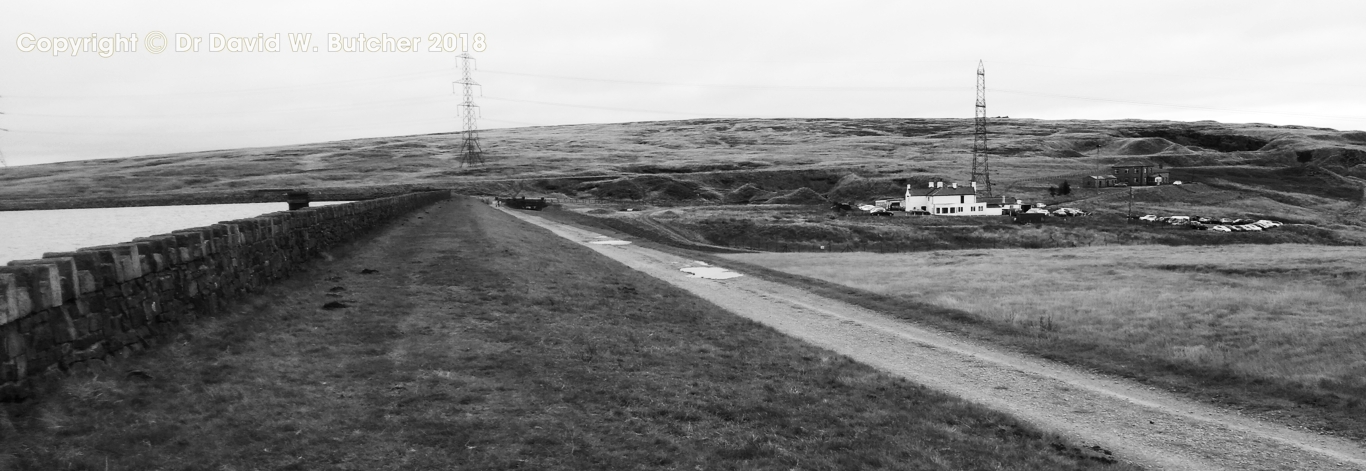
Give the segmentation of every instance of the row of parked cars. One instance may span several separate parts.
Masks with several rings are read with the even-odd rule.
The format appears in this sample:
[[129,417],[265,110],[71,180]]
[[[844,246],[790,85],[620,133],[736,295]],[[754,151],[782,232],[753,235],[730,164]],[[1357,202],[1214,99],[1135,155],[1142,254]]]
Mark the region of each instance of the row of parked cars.
[[1211,230],[1221,232],[1233,232],[1260,231],[1283,225],[1284,224],[1276,221],[1229,218],[1214,218],[1199,216],[1166,216],[1146,215],[1135,218],[1143,221],[1169,224],[1174,225],[1186,225],[1199,230]]
[[1089,214],[1076,208],[1060,208],[1053,210],[1045,209],[1040,207],[1036,207],[1023,212],[1026,214],[1042,214],[1059,217],[1073,217],[1086,216]]

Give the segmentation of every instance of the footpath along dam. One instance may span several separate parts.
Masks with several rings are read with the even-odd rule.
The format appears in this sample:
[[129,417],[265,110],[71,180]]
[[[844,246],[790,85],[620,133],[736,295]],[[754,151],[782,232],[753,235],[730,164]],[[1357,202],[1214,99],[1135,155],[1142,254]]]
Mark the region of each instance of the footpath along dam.
[[227,301],[287,276],[300,264],[320,256],[322,252],[407,213],[450,197],[448,191],[429,191],[328,206],[280,212],[134,239],[125,243],[79,249],[73,252],[47,253],[41,259],[12,261],[0,268],[0,400],[13,400],[34,394],[36,381],[47,373],[85,368],[112,355],[123,355],[146,348],[180,324],[219,311]]

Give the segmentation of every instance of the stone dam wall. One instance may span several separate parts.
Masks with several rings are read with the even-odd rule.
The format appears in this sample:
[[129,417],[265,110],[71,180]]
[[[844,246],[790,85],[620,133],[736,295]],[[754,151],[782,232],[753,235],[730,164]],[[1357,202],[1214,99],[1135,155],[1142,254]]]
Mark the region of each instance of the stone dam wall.
[[447,191],[433,191],[270,214],[141,238],[126,243],[80,249],[74,252],[45,254],[43,259],[14,261],[0,268],[0,400],[14,400],[34,394],[36,380],[46,373],[88,367],[113,355],[123,356],[152,345],[178,325],[220,311],[228,301],[287,276],[300,264],[317,257],[325,250],[402,215],[451,196]]

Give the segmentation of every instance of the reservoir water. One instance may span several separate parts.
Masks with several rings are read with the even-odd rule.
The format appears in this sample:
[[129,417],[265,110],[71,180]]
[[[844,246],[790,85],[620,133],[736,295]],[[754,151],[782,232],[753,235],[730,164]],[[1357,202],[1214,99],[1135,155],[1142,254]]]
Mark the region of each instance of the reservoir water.
[[[0,211],[0,266],[11,260],[37,259],[47,252],[68,252],[80,248],[128,242],[135,238],[168,233],[175,230],[204,226],[224,221],[254,217],[268,213],[288,210],[287,203],[266,203],[164,206],[27,211]],[[310,206],[337,204],[345,202],[312,202]]]

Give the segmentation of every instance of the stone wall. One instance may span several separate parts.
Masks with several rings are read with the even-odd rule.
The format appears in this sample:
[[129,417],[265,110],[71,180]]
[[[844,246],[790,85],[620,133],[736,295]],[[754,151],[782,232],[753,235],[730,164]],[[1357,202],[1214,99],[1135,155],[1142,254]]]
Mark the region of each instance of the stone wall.
[[137,239],[126,243],[80,249],[74,252],[45,254],[43,259],[14,261],[0,268],[0,399],[17,399],[33,393],[33,380],[48,372],[85,367],[114,355],[123,355],[146,348],[177,325],[219,311],[227,301],[285,277],[300,264],[316,257],[323,251],[408,212],[449,197],[448,191],[419,193],[270,214]]

